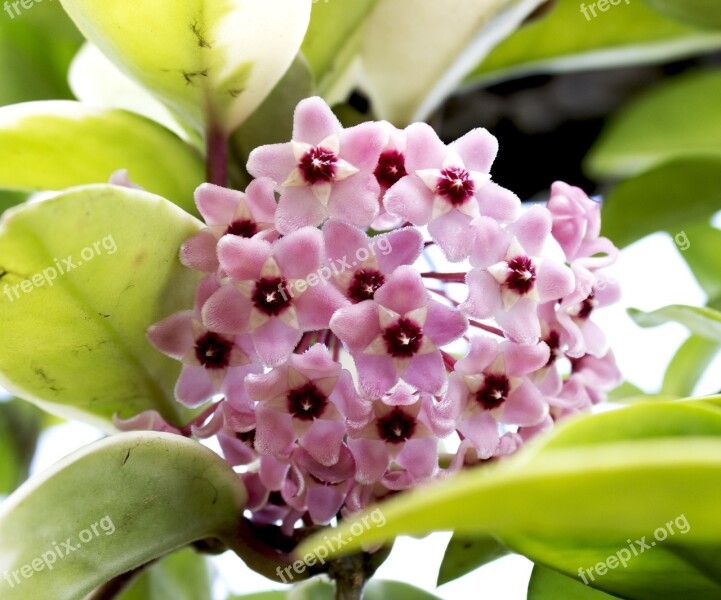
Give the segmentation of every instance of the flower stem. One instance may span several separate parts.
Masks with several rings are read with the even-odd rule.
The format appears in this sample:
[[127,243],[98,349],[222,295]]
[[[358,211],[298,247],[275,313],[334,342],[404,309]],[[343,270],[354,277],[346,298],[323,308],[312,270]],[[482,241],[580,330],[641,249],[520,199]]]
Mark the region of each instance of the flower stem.
[[465,283],[466,277],[466,273],[446,273],[427,272],[421,273],[421,277],[433,279],[450,283]]
[[228,138],[224,131],[215,124],[211,124],[207,133],[206,150],[207,159],[206,157],[207,178],[208,182],[217,185],[225,187],[228,182]]
[[475,327],[496,335],[501,336],[499,337],[505,338],[504,332],[501,329],[484,324],[474,320],[470,320],[469,323],[472,327]]

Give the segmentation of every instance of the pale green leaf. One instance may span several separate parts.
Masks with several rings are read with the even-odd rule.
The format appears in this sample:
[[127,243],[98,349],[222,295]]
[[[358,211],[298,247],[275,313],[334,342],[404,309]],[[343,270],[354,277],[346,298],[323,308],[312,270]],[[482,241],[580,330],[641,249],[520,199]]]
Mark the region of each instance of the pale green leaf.
[[198,275],[180,265],[177,252],[182,242],[200,229],[200,223],[163,198],[145,192],[105,185],[76,188],[53,198],[7,211],[0,225],[0,265],[5,272],[0,295],[0,326],[4,342],[0,350],[0,377],[3,386],[51,413],[90,421],[107,428],[109,418],[117,411],[126,418],[147,409],[156,409],[176,423],[185,412],[174,399],[173,391],[180,365],[157,351],[146,340],[147,327],[176,311],[191,306]]
[[142,115],[162,125],[183,139],[192,143],[198,147],[202,147],[202,141],[196,132],[184,124],[162,103],[135,81],[123,73],[92,44],[86,43],[78,52],[71,63],[68,78],[69,83],[74,94],[84,105],[105,108],[114,108],[126,110]]
[[656,14],[642,3],[635,0],[624,1],[602,13],[597,10],[595,19],[587,8],[588,20],[583,14],[580,7],[594,4],[593,0],[584,4],[576,0],[558,0],[549,14],[522,27],[497,46],[465,80],[464,87],[473,87],[537,73],[553,73],[608,68],[616,66],[626,68],[632,65],[666,61],[675,58],[689,56],[721,46],[721,34],[704,32],[675,22]]
[[192,549],[188,548],[172,554],[146,570],[119,596],[117,600],[207,600],[211,596],[212,582],[212,569],[207,558],[199,554]]
[[602,211],[603,219],[603,233],[619,247],[624,247],[646,236],[659,231],[666,231],[681,243],[681,248],[687,245],[683,229],[699,223],[705,223],[721,208],[721,186],[718,181],[721,170],[721,156],[717,158],[680,159],[660,166],[620,184],[605,200]]
[[437,585],[439,586],[459,578],[471,572],[480,567],[508,554],[509,550],[491,535],[480,535],[475,537],[463,536],[454,534],[446,549],[437,580]]
[[625,381],[620,385],[608,394],[608,398],[609,402],[621,402],[644,395],[644,391],[637,386],[627,381]]
[[165,128],[144,118],[126,111],[88,107],[76,102],[62,101],[28,103],[0,108],[0,188],[23,190],[57,190],[92,183],[107,183],[114,172],[126,168],[133,182],[176,203],[189,211],[193,212],[193,191],[204,179],[204,164],[198,153]]
[[64,7],[84,35],[124,72],[138,81],[201,132],[217,127],[229,133],[253,112],[282,76],[298,52],[310,19],[311,0],[274,0],[270,3],[251,0],[191,0],[183,3],[173,0],[137,0],[130,11],[127,5],[109,0],[61,0]]
[[703,28],[721,28],[721,11],[719,11],[719,6],[717,0],[643,0],[653,9],[671,18]]
[[383,0],[377,6],[369,18],[364,32],[360,50],[364,84],[370,97],[375,114],[400,126],[416,121],[427,119],[456,88],[463,79],[490,50],[511,33],[543,0],[417,0],[410,6],[407,0]]
[[10,493],[26,479],[35,450],[37,440],[41,430],[42,422],[42,413],[36,408],[27,403],[16,400],[0,402],[0,495],[5,495]]
[[686,227],[683,232],[688,240],[685,250],[679,250],[681,255],[693,273],[699,285],[711,301],[721,297],[721,231],[704,222]]
[[233,527],[241,515],[247,496],[243,485],[232,469],[217,455],[197,442],[170,434],[150,432],[134,432],[112,436],[76,452],[22,487],[0,508],[0,573],[4,574],[2,594],[4,600],[36,600],[43,597],[58,600],[76,600],[110,579],[199,540],[218,537]]
[[662,392],[673,396],[684,397],[691,395],[699,381],[721,348],[721,341],[712,340],[692,334],[677,351],[666,370],[663,381]]
[[[362,544],[379,543],[399,535],[418,535],[449,529],[470,534],[490,531],[515,551],[571,577],[578,577],[579,569],[594,567],[625,548],[630,558],[625,569],[618,564],[590,580],[595,587],[624,598],[673,600],[682,596],[710,600],[721,595],[721,582],[716,574],[721,571],[721,516],[716,507],[721,494],[721,410],[677,403],[640,405],[571,421],[511,459],[494,466],[473,470],[398,496],[382,505],[387,525],[351,538],[340,552],[353,552]],[[651,543],[656,534],[659,541],[645,553],[632,556],[628,540],[646,539]],[[301,554],[320,542],[311,538],[297,550]],[[337,532],[347,536],[355,521],[346,521]]]
[[[703,70],[672,78],[646,92],[623,108],[618,115],[613,117],[585,161],[586,169],[595,177],[628,177],[673,159],[708,155],[721,157],[721,113],[718,109],[718,99],[721,95],[721,70]],[[686,203],[688,193],[681,196]]]
[[721,342],[721,312],[705,307],[699,307],[683,305],[670,305],[651,312],[646,312],[632,308],[627,311],[636,323],[643,327],[653,327],[670,322],[676,322],[685,326],[693,333],[708,340]]
[[579,579],[574,580],[567,576],[539,565],[535,565],[530,579],[528,591],[527,600],[600,600],[616,598],[586,585]]

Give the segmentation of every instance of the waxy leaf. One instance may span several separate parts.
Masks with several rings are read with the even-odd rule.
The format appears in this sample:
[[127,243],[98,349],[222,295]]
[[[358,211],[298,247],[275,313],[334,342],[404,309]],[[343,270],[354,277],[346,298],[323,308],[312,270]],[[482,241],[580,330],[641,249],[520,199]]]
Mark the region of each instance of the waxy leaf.
[[515,30],[518,26],[543,0],[418,0],[411,5],[405,0],[382,0],[367,20],[360,49],[360,58],[368,92],[377,116],[403,126],[415,121],[427,119],[456,88],[463,79],[493,47]]
[[447,546],[439,572],[437,584],[439,586],[459,578],[471,572],[480,567],[508,554],[509,550],[491,535],[485,535],[473,537],[458,535],[454,534]]
[[106,427],[114,412],[126,418],[148,409],[157,409],[165,418],[177,423],[186,413],[174,399],[173,391],[180,365],[156,351],[146,339],[147,327],[174,312],[191,306],[198,275],[180,265],[177,252],[183,241],[199,230],[202,224],[166,200],[146,192],[106,185],[76,188],[50,199],[7,211],[0,223],[0,271],[5,273],[0,282],[0,329],[4,338],[0,351],[0,380],[3,386],[51,413],[87,421]]
[[251,0],[192,0],[181,2],[174,0],[137,0],[131,6],[111,0],[60,0],[82,33],[125,73],[138,81],[202,133],[217,127],[228,134],[253,112],[282,76],[298,52],[310,19],[311,0],[274,0],[270,3]]
[[175,435],[151,432],[135,432],[115,435],[79,450],[20,488],[0,507],[0,587],[3,600],[35,600],[41,598],[76,600],[112,578],[199,540],[216,537],[233,528],[242,514],[247,497],[244,486],[232,469],[217,455],[197,442]]
[[535,565],[530,579],[528,591],[527,600],[609,600],[618,596],[612,596],[587,586],[577,579],[575,580],[551,569],[546,568],[539,565]]
[[681,345],[668,366],[663,379],[662,393],[679,397],[686,397],[692,394],[702,376],[705,372],[721,349],[721,341],[712,340],[696,335],[692,335]]
[[628,313],[640,327],[653,327],[670,322],[677,322],[685,326],[693,333],[708,340],[721,342],[721,313],[711,308],[680,305],[670,305],[651,312],[646,312],[631,308]]
[[[350,540],[340,552],[355,551],[361,544],[378,543],[403,534],[420,535],[439,530],[454,530],[461,535],[491,532],[515,551],[578,580],[582,572],[593,587],[630,600],[670,599],[689,597],[711,600],[721,595],[721,583],[714,574],[721,570],[721,516],[716,508],[721,497],[721,410],[679,403],[641,405],[570,421],[550,435],[496,466],[477,469],[396,497],[380,506],[387,520],[385,527],[366,531]],[[297,550],[300,556],[321,541],[310,539]],[[346,521],[337,532],[346,535],[356,521]]]
[[[583,3],[576,0],[557,0],[548,14],[520,28],[496,47],[465,80],[464,87],[473,87],[537,73],[551,73],[608,68],[615,66],[626,68],[632,65],[667,61],[673,58],[688,56],[721,46],[721,34],[699,30],[676,22],[657,14],[642,3],[635,0],[623,0],[616,6],[608,4],[605,13],[599,10],[593,0]],[[593,4],[596,18],[590,8]]]
[[126,111],[90,107],[71,101],[49,101],[29,103],[0,108],[0,188],[20,190],[58,190],[91,183],[107,183],[115,171],[127,168],[130,179],[136,184],[169,199],[190,212],[194,212],[193,191],[204,179],[204,166],[200,155],[167,129],[142,117]]
[[596,177],[628,177],[674,159],[709,156],[721,157],[721,113],[718,109],[718,99],[721,95],[721,72],[717,70],[704,70],[669,79],[628,104],[612,119],[586,159],[586,169]]
[[715,0],[643,0],[653,9],[671,18],[703,28],[721,28],[721,15],[718,4]]

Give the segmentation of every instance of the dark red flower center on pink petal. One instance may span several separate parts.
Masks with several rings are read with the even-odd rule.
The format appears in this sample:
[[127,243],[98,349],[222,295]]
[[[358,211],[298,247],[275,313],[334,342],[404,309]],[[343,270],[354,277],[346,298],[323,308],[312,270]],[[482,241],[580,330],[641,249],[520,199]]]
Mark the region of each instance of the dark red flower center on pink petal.
[[500,406],[506,401],[510,390],[510,383],[508,379],[505,375],[490,374],[485,376],[483,386],[476,392],[475,399],[485,410],[491,410]]
[[256,429],[254,428],[247,432],[236,432],[235,437],[242,442],[252,449],[254,449],[255,440],[256,436]]
[[225,232],[225,235],[232,235],[244,238],[252,238],[259,231],[256,223],[249,219],[241,219],[235,221],[229,225]]
[[405,164],[405,158],[403,154],[396,150],[386,150],[381,154],[376,168],[374,174],[379,184],[384,188],[390,188],[402,178],[407,175]]
[[417,353],[421,346],[423,339],[423,333],[421,327],[412,321],[406,318],[401,318],[394,324],[385,329],[382,335],[385,342],[388,353],[395,358],[411,358]]
[[591,292],[587,298],[580,304],[579,310],[576,316],[580,319],[584,320],[588,319],[593,311],[597,307],[597,302],[595,299],[595,293]]
[[335,178],[338,159],[337,155],[333,152],[320,146],[316,146],[307,151],[301,158],[298,165],[303,177],[307,184],[313,185],[332,181]]
[[321,416],[329,402],[327,397],[313,382],[309,382],[301,387],[288,391],[287,400],[288,410],[291,415],[298,419],[306,421],[311,421]]
[[530,292],[534,287],[537,277],[536,272],[536,268],[531,258],[524,256],[518,256],[508,261],[508,273],[505,286],[522,296]]
[[348,291],[348,297],[355,303],[361,302],[365,300],[373,299],[376,291],[385,283],[385,276],[377,270],[367,269],[361,269],[356,271],[350,284]]
[[550,350],[550,354],[549,359],[545,366],[547,367],[552,365],[564,355],[560,348],[561,343],[560,338],[560,333],[552,329],[544,339]]
[[276,316],[280,314],[292,304],[292,296],[288,289],[286,280],[281,278],[263,278],[256,281],[256,285],[252,297],[252,301],[255,307],[263,313],[269,316]]
[[475,184],[468,171],[458,167],[450,167],[441,171],[441,175],[438,180],[437,185],[437,192],[455,206],[460,206],[467,202],[475,193]]
[[379,418],[376,423],[378,433],[381,439],[391,444],[403,443],[412,437],[416,429],[416,419],[398,407],[394,407],[393,410],[383,417]]
[[196,339],[195,352],[197,358],[201,365],[207,369],[221,369],[225,368],[229,365],[233,346],[233,342],[213,332],[208,332],[197,340]]

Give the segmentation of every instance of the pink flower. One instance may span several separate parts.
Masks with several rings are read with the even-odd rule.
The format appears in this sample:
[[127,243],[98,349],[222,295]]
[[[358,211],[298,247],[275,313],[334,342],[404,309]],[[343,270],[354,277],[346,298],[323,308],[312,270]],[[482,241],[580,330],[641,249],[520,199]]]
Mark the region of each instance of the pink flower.
[[349,348],[358,370],[361,388],[369,397],[381,397],[401,379],[423,391],[436,394],[443,388],[445,377],[443,361],[439,348],[460,337],[466,331],[467,322],[459,312],[430,299],[419,274],[412,267],[400,266],[376,292],[373,300],[366,300],[338,311],[331,320],[330,328]]
[[500,343],[496,340],[484,337],[472,338],[471,348],[467,356],[456,363],[455,372],[450,375],[448,396],[446,400],[457,423],[458,431],[475,446],[480,458],[489,458],[497,452],[500,438],[499,424],[525,426],[537,425],[548,415],[548,406],[540,392],[526,376],[546,366],[549,356],[549,349],[544,343],[534,346],[520,345],[508,341]]
[[405,228],[371,238],[360,229],[339,220],[330,220],[322,229],[329,263],[335,274],[334,281],[352,303],[373,299],[376,291],[385,283],[387,277],[400,265],[412,265],[421,254],[423,247],[423,237],[416,228]]
[[[373,403],[373,417],[363,430],[347,442],[356,462],[356,480],[364,486],[383,480],[383,484],[392,489],[401,489],[433,476],[438,468],[438,439],[434,433],[433,421],[437,419],[432,397],[426,393],[413,392],[402,386]],[[391,473],[389,469],[393,461],[404,471]]]
[[202,272],[216,272],[218,268],[216,249],[218,240],[225,235],[232,235],[244,238],[251,238],[257,235],[262,239],[273,241],[277,236],[273,226],[276,208],[273,182],[268,179],[258,179],[251,182],[245,193],[206,183],[197,188],[195,194],[196,205],[208,226],[187,240],[181,248],[180,259],[184,265]]
[[383,203],[383,197],[389,188],[396,184],[399,180],[408,175],[405,162],[406,142],[405,131],[398,129],[388,122],[383,121],[379,124],[384,127],[387,134],[388,140],[379,157],[374,173],[380,187],[379,208],[380,212],[372,224],[372,228],[379,231],[394,229],[402,225],[403,219],[387,212]]
[[138,431],[155,431],[183,435],[179,429],[165,421],[158,411],[154,410],[146,410],[128,419],[121,419],[117,414],[113,416],[113,423],[118,430],[123,432]]
[[374,174],[386,137],[382,127],[375,123],[366,123],[345,130],[325,102],[317,97],[301,101],[295,112],[293,138],[290,143],[270,145],[258,148],[250,154],[247,169],[254,177],[268,177],[275,181],[281,196],[276,217],[276,228],[284,235],[305,226],[319,226],[329,217],[342,218],[362,228],[367,228],[378,213],[379,185]]
[[551,196],[547,206],[553,217],[552,234],[561,246],[570,262],[580,261],[583,266],[589,269],[594,269],[608,266],[617,260],[618,251],[609,239],[600,237],[601,223],[601,204],[590,199],[580,188],[557,182],[552,185]]
[[256,418],[253,403],[247,401],[247,396],[243,396],[247,403],[243,410],[238,410],[225,400],[221,402],[209,422],[202,426],[193,428],[193,434],[199,438],[204,439],[217,436],[224,457],[231,466],[246,465],[253,463],[259,457],[255,451],[255,440]]
[[226,235],[218,244],[220,267],[230,278],[231,283],[220,288],[208,301],[203,310],[203,320],[208,327],[236,333],[248,332],[260,357],[266,365],[275,366],[285,361],[298,343],[303,332],[326,329],[334,312],[349,303],[336,288],[320,277],[319,272],[326,262],[322,232],[309,226],[272,243],[257,238],[247,239]]
[[259,453],[288,459],[297,441],[320,465],[329,466],[336,464],[339,458],[341,444],[346,431],[343,413],[355,411],[354,407],[360,404],[350,373],[342,369],[340,364],[332,360],[325,346],[318,344],[302,355],[292,354],[287,364],[279,366],[262,375],[250,375],[246,380],[246,388],[251,398],[259,402],[257,410],[257,429],[255,446]]
[[515,194],[491,182],[489,172],[498,150],[497,140],[485,130],[475,129],[449,146],[444,145],[430,126],[419,122],[406,128],[407,144],[405,167],[409,175],[392,186],[385,195],[384,203],[388,212],[401,216],[415,225],[428,225],[431,236],[452,262],[462,261],[469,256],[472,235],[470,222],[481,214],[503,222],[513,221],[517,216],[521,203]]
[[248,337],[223,330],[207,328],[201,323],[201,309],[220,286],[213,275],[205,277],[199,286],[196,296],[195,310],[177,313],[150,327],[148,331],[148,339],[160,351],[182,362],[183,367],[175,389],[176,398],[187,407],[197,407],[219,393],[232,394],[246,374],[258,368],[254,361],[255,353]]
[[469,290],[468,298],[461,308],[468,315],[482,319],[494,317],[510,339],[519,343],[536,344],[541,332],[537,311],[539,302],[563,298],[574,290],[574,278],[571,270],[562,263],[541,255],[551,229],[551,214],[544,208],[535,205],[516,222],[504,229],[493,219],[482,217],[474,221],[475,235],[471,257],[472,268],[466,279]]

